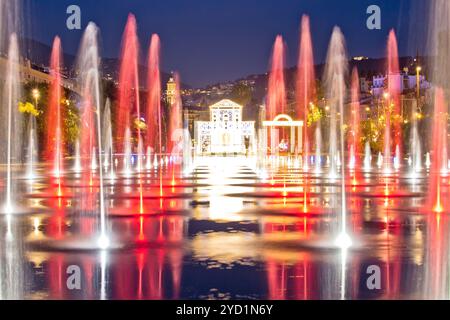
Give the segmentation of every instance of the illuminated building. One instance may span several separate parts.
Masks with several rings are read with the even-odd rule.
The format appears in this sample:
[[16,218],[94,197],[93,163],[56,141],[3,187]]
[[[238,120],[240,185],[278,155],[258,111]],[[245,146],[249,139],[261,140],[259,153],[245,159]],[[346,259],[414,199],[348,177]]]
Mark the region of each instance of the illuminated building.
[[225,99],[211,106],[210,107],[210,121],[197,121],[195,124],[196,153],[200,155],[229,154],[244,154],[252,152],[255,145],[255,121],[242,121],[242,106],[230,100]]

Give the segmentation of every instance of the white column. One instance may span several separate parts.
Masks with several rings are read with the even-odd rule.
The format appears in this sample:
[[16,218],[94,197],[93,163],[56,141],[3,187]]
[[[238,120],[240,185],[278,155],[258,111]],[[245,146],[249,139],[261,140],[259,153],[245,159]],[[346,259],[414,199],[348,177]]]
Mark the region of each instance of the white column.
[[297,139],[298,151],[300,155],[303,151],[303,140],[302,142],[303,138],[302,133],[303,128],[304,127],[300,126],[298,128],[298,141]]
[[295,131],[295,127],[292,126],[290,129],[290,146],[291,154],[292,156],[295,152],[295,137],[296,139],[295,134],[296,134]]

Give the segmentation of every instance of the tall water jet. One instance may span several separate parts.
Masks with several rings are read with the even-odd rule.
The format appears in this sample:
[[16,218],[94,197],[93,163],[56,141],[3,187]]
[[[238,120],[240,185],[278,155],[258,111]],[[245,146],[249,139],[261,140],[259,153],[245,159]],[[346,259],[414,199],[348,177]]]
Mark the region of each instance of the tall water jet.
[[170,139],[168,151],[170,152],[171,156],[175,158],[178,162],[182,154],[183,148],[183,141],[184,135],[183,131],[182,110],[182,104],[180,84],[180,79],[178,74],[175,74],[175,82],[176,84],[174,98],[170,106],[170,110],[169,135]]
[[80,143],[79,139],[77,139],[76,143],[75,141],[74,159],[74,165],[73,169],[75,173],[80,173],[82,170],[81,158]]
[[153,34],[151,40],[148,57],[148,67],[147,84],[148,88],[147,101],[147,149],[150,148],[156,153],[162,156],[162,121],[161,98],[161,86],[160,63],[160,40],[158,35]]
[[[268,82],[267,104],[267,108],[266,108],[268,120],[272,121],[277,115],[286,113],[286,98],[287,100],[286,92],[284,72],[285,61],[284,44],[282,36],[278,35],[276,38],[273,50],[271,65],[271,69]],[[276,153],[280,139],[283,139],[283,135],[280,136],[278,129],[272,128],[270,131],[271,151],[272,155]]]
[[315,160],[315,170],[316,174],[321,172],[322,158],[322,136],[320,124],[319,122],[315,130],[315,153],[316,151]]
[[[82,38],[77,67],[78,77],[78,82],[81,89],[83,110],[86,114],[84,118],[91,119],[95,116],[96,135],[97,143],[98,160],[100,164],[103,163],[102,147],[101,120],[101,100],[102,98],[100,84],[101,79],[99,70],[100,62],[98,47],[98,27],[93,23],[90,22]],[[100,226],[100,236],[98,244],[100,248],[107,248],[109,245],[109,239],[107,233],[105,200],[103,177],[103,167],[101,164],[98,171],[99,173],[99,196]],[[88,134],[90,139],[95,139],[89,129]]]
[[[123,152],[128,143],[132,145],[132,136],[127,136],[127,130],[131,130],[134,125],[134,121],[131,121],[131,116],[134,110],[138,119],[141,119],[141,111],[139,89],[138,57],[139,53],[139,44],[137,36],[137,26],[135,17],[129,14],[122,41],[121,63],[120,67],[119,82],[118,110],[116,122],[117,126],[118,144],[119,150]],[[141,139],[141,126],[137,126],[137,138],[138,144]],[[140,162],[142,155],[138,154],[138,162]]]
[[364,171],[368,172],[371,170],[372,156],[370,144],[369,142],[366,142],[365,146],[364,159]]
[[[399,66],[398,47],[395,33],[392,29],[389,34],[387,48],[387,54],[388,58],[387,65],[387,84],[388,88],[385,94],[385,111],[386,122],[384,138],[384,167],[385,173],[389,173],[392,168],[392,143],[394,146],[396,159],[400,162],[401,158],[401,143],[402,145],[400,113],[401,115],[401,101],[400,97],[401,93],[401,76]],[[392,127],[392,114],[395,120]],[[393,135],[393,142],[391,140]]]
[[308,126],[308,113],[310,104],[315,103],[316,97],[316,83],[314,67],[314,60],[309,17],[305,15],[302,17],[301,28],[300,51],[298,64],[297,77],[297,86],[296,90],[297,98],[297,114],[300,119],[303,119],[304,125],[304,130],[303,137],[304,141],[303,152],[304,156],[303,167],[304,171],[308,170],[309,147],[310,149]]
[[105,157],[103,165],[106,168],[104,169],[109,171],[109,177],[111,180],[115,180],[114,159],[114,149],[112,132],[111,113],[111,103],[109,99],[107,99],[104,110],[102,130],[103,130],[103,138],[104,143],[103,152]]
[[414,104],[411,123],[412,125],[410,136],[410,157],[411,161],[410,168],[410,173],[411,177],[415,177],[422,169],[422,153],[421,140],[419,135],[418,124],[418,115],[417,117],[418,112],[417,108],[418,100]]
[[129,127],[127,127],[125,131],[123,153],[123,173],[126,177],[130,177],[132,173],[132,145],[131,131]]
[[444,208],[442,195],[444,186],[441,178],[443,167],[447,165],[447,128],[448,124],[447,117],[448,108],[446,104],[444,93],[441,88],[436,88],[435,94],[433,124],[432,157],[432,166],[430,172],[431,177],[429,195],[431,201],[430,205],[433,211],[437,213],[443,212]]
[[12,213],[17,194],[16,190],[17,186],[13,167],[22,164],[22,116],[18,109],[20,94],[20,79],[19,66],[20,68],[18,41],[16,34],[12,34],[10,37],[7,63],[5,73],[6,76],[3,88],[3,92],[1,114],[0,118],[1,122],[0,140],[5,142],[1,147],[0,158],[1,156],[1,163],[6,163],[6,189],[4,203],[4,213],[10,214]]
[[[352,70],[351,87],[351,128],[349,131],[349,167],[352,171],[359,167],[359,163],[358,158],[361,153],[360,140],[361,135],[360,130],[360,107],[359,94],[360,88],[358,71],[357,71],[356,67]],[[356,180],[356,169],[354,176]]]
[[36,118],[31,115],[29,120],[28,129],[28,140],[27,169],[26,178],[31,181],[36,178],[35,170],[35,166],[38,160],[38,150],[37,137],[36,122]]
[[430,169],[430,182],[429,201],[427,209],[431,208],[434,212],[439,213],[445,210],[448,204],[442,201],[448,197],[442,197],[443,182],[441,177],[444,166],[447,167],[444,163],[448,158],[447,151],[448,140],[447,136],[448,118],[447,120],[448,108],[448,94],[450,87],[450,61],[448,58],[450,55],[450,2],[443,0],[434,0],[430,2],[430,25],[428,38],[430,43],[426,44],[430,51],[428,56],[433,57],[430,62],[431,70],[430,75],[431,81],[437,89],[435,89],[435,94],[433,124],[432,130],[433,130],[432,140],[430,141],[431,151],[426,153],[426,167]]
[[[331,176],[336,175],[337,165],[337,158],[339,157],[342,168],[341,179],[341,194],[340,230],[340,234],[337,240],[336,244],[346,248],[351,245],[351,240],[347,233],[347,206],[346,202],[345,161],[344,119],[344,103],[346,90],[345,81],[347,73],[347,60],[344,37],[339,28],[335,26],[331,39],[328,51],[326,69],[325,67],[324,80],[327,91],[327,99],[330,106],[331,119],[330,130],[330,142]],[[337,121],[338,112],[339,114],[339,129]]]
[[63,169],[64,141],[62,126],[63,111],[61,103],[62,99],[62,90],[61,63],[62,55],[61,42],[59,37],[54,38],[50,64],[50,73],[51,81],[49,91],[49,99],[48,108],[46,113],[47,121],[47,129],[45,139],[45,158],[53,164],[52,168],[53,174],[56,178],[60,179]]

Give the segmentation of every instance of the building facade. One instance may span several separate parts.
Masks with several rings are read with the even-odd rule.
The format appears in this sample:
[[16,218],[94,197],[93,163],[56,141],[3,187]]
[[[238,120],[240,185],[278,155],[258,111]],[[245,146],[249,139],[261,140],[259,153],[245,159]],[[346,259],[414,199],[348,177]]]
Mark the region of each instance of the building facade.
[[195,139],[196,145],[195,147],[197,155],[233,155],[253,153],[256,145],[255,140],[255,121],[242,121],[242,116],[243,106],[226,99],[210,106],[210,121],[199,121],[195,122]]

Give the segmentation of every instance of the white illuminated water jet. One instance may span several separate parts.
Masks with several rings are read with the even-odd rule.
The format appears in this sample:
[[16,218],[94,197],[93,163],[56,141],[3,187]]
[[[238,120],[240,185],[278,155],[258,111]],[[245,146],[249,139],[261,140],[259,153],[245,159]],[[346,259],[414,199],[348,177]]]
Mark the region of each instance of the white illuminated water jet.
[[104,110],[102,130],[103,130],[104,151],[103,152],[105,157],[104,164],[105,170],[108,171],[109,169],[109,180],[115,180],[114,159],[113,138],[112,134],[111,111],[111,104],[109,99],[107,99]]
[[146,170],[151,170],[152,168],[152,162],[151,157],[152,151],[151,147],[147,147],[146,160]]
[[371,171],[371,167],[372,157],[370,144],[368,141],[365,145],[365,152],[363,164],[364,164],[364,171],[368,172]]
[[35,164],[37,161],[37,157],[38,153],[37,148],[36,125],[36,120],[34,116],[31,116],[29,120],[29,130],[28,153],[28,158],[26,178],[31,181],[35,179],[36,177],[35,168]]
[[[100,87],[101,79],[99,68],[100,66],[100,58],[98,50],[98,44],[97,40],[98,30],[97,26],[93,23],[89,23],[83,36],[80,49],[77,68],[78,74],[78,82],[82,90],[83,98],[85,101],[85,105],[92,105],[95,118],[96,118],[96,127],[98,162],[101,164],[103,163],[103,156],[102,152],[103,148],[102,133],[102,121],[101,114],[102,106],[101,102],[102,96]],[[100,228],[100,236],[97,244],[100,248],[105,249],[109,247],[109,239],[107,234],[105,198],[103,175],[103,166],[100,165],[98,172],[99,176],[99,194]]]
[[384,162],[384,158],[381,152],[379,152],[377,160],[377,166],[380,170],[382,167]]
[[2,143],[1,157],[3,158],[1,163],[7,163],[6,172],[6,185],[4,213],[9,214],[13,213],[14,202],[16,193],[16,185],[14,181],[13,164],[21,164],[22,156],[22,116],[17,107],[20,99],[20,77],[19,68],[20,64],[19,57],[19,52],[17,36],[13,33],[9,39],[8,58],[6,68],[6,75],[3,90],[3,100],[2,114],[0,119],[2,123],[1,137],[1,141],[6,141],[5,147]]
[[[347,61],[344,38],[339,28],[335,27],[332,35],[327,58],[327,62],[325,72],[325,82],[327,90],[327,98],[330,105],[330,156],[332,160],[330,171],[330,176],[336,175],[337,168],[340,164],[344,172],[345,165],[344,114],[344,109],[346,89],[345,82],[347,71]],[[335,244],[341,248],[347,248],[351,246],[351,241],[350,237],[347,233],[347,207],[345,174],[342,171],[341,178],[341,196],[340,221],[340,233],[336,240]],[[337,117],[339,117],[339,129],[338,124]]]
[[138,147],[137,164],[137,168],[136,168],[138,173],[140,173],[143,171],[143,167],[142,160],[144,152],[144,147],[142,139],[138,139]]
[[96,152],[96,149],[94,148],[92,149],[91,160],[91,169],[94,173],[98,168]]
[[80,143],[78,139],[75,143],[75,152],[74,169],[73,169],[76,173],[80,173],[82,170],[81,160],[80,151]]
[[320,125],[318,125],[315,130],[315,140],[316,148],[315,153],[316,151],[315,160],[315,173],[317,173],[317,174],[321,172],[322,158],[321,160],[322,154],[322,137]]
[[397,145],[395,150],[394,167],[397,170],[399,170],[401,166],[401,162],[400,149],[398,145]]
[[426,155],[426,159],[425,164],[426,168],[429,169],[431,165],[431,157],[429,151]]
[[123,167],[123,172],[126,177],[127,177],[131,176],[132,172],[131,165],[132,167],[132,163],[131,137],[131,133],[130,128],[126,128],[124,141],[124,146]]

